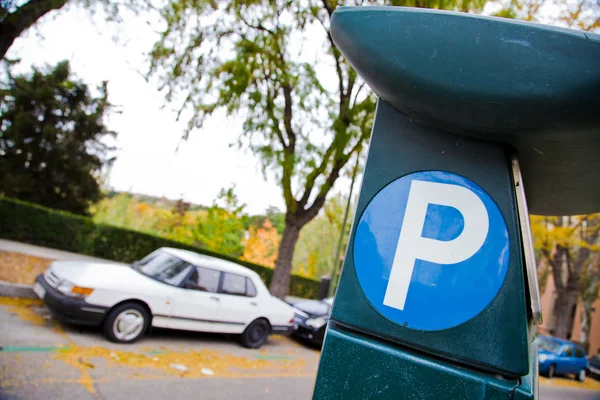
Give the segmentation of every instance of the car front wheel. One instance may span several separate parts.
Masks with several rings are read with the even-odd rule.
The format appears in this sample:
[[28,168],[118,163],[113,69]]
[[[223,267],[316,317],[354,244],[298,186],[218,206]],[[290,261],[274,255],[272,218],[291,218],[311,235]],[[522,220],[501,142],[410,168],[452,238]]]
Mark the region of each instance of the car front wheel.
[[108,338],[112,341],[120,343],[132,343],[139,339],[145,332],[149,322],[150,316],[148,312],[142,305],[135,303],[124,303],[110,311],[104,323],[104,332]]
[[584,381],[586,378],[586,371],[587,370],[583,369],[578,373],[577,378],[577,380],[580,382],[584,382]]
[[241,344],[245,347],[250,348],[258,348],[262,346],[266,340],[269,334],[270,330],[270,326],[267,320],[259,319],[252,322],[245,330],[242,334],[240,340]]

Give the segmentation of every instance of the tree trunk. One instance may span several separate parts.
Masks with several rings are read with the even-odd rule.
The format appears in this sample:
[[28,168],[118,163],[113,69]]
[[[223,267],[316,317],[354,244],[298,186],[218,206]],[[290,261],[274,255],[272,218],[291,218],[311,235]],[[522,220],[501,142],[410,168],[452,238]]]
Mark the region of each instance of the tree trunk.
[[591,325],[591,318],[592,310],[584,305],[584,309],[581,316],[581,330],[579,340],[580,343],[589,343],[589,336]]
[[[587,297],[585,291],[581,294],[582,276],[584,269],[588,264],[591,253],[591,246],[597,244],[600,232],[598,220],[588,215],[582,218],[564,217],[557,217],[553,223],[555,227],[568,228],[569,240],[555,243],[553,251],[542,250],[551,268],[557,295],[554,311],[556,321],[554,335],[560,338],[571,339],[576,306],[580,295],[582,296],[584,306],[586,305]],[[572,243],[573,239],[578,239],[578,242]]]
[[555,309],[556,322],[554,336],[565,339],[571,339],[570,337],[573,325],[573,311],[576,306],[578,296],[578,292],[577,288],[567,286],[566,288],[557,290],[557,295]]
[[589,254],[588,248],[579,248],[574,258],[568,249],[557,244],[555,253],[553,258],[549,260],[552,267],[555,286],[557,295],[554,312],[556,320],[554,336],[565,339],[571,339],[575,310],[579,294],[580,286],[580,280],[582,268]]
[[42,17],[50,11],[62,8],[66,4],[68,0],[30,0],[13,12],[7,15],[5,19],[0,24],[0,59],[3,59],[6,53],[15,41],[22,33],[33,25]]
[[291,218],[286,218],[286,222],[279,248],[278,256],[270,285],[270,290],[273,295],[282,299],[288,294],[290,282],[292,265],[292,260],[294,249],[299,237],[299,232],[304,224],[299,223],[296,221],[290,221]]

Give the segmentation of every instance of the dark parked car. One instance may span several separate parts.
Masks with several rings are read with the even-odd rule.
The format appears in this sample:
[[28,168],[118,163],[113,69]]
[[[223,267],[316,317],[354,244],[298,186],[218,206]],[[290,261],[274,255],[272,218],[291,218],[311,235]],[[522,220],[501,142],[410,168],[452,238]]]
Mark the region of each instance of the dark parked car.
[[540,374],[544,374],[551,378],[556,374],[574,374],[579,381],[584,381],[586,377],[586,372],[588,368],[588,362],[584,350],[579,346],[566,340],[548,336],[539,336],[535,339],[538,345],[538,356],[539,370]]
[[588,371],[589,375],[597,379],[600,379],[600,354],[597,355],[589,358],[588,361],[589,362]]
[[328,298],[321,300],[301,300],[294,302],[290,302],[294,309],[294,327],[293,336],[301,339],[315,346],[321,347],[323,343],[327,324],[330,316],[333,298]]

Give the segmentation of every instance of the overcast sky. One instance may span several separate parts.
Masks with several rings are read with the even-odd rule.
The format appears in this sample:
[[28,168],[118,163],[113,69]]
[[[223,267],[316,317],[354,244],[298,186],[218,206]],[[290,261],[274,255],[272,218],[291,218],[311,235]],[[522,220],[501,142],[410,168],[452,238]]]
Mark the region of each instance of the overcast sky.
[[[281,191],[275,180],[265,181],[260,172],[258,161],[253,155],[229,146],[241,133],[241,122],[218,113],[207,121],[203,129],[195,131],[186,142],[179,142],[187,121],[176,122],[176,113],[167,108],[163,110],[164,98],[153,82],[147,83],[142,75],[147,70],[146,55],[158,36],[139,18],[127,18],[124,25],[105,24],[100,16],[91,19],[88,13],[75,6],[47,16],[36,28],[15,41],[6,57],[21,59],[20,69],[27,72],[32,65],[56,64],[59,60],[70,59],[73,72],[86,83],[94,86],[106,79],[109,83],[109,100],[123,112],[111,116],[108,126],[119,134],[116,143],[118,148],[117,159],[110,173],[109,184],[115,189],[184,199],[201,204],[210,205],[221,188],[236,184],[236,192],[250,213],[259,213],[271,205],[284,209]],[[348,193],[349,179],[341,179],[336,186],[336,191]],[[318,40],[305,42],[311,52],[318,48]],[[116,34],[119,38],[117,44],[113,38]]]

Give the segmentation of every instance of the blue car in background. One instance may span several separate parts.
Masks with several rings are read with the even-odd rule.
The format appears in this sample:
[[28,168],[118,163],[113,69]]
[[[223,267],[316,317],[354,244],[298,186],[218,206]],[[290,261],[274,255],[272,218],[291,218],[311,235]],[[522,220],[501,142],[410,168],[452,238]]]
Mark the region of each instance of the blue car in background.
[[556,374],[574,374],[578,380],[582,382],[585,380],[588,367],[588,362],[584,350],[579,346],[569,341],[553,337],[539,335],[535,341],[538,346],[538,354],[539,372],[551,378]]

